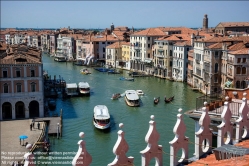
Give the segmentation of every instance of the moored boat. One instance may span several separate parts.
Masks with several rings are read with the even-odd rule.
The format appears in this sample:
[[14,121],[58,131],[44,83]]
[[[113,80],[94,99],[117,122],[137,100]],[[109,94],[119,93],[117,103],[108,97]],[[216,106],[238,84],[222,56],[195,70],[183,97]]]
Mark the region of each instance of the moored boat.
[[68,97],[69,96],[76,96],[80,93],[78,93],[78,88],[76,83],[67,83],[66,86],[65,91]]
[[134,78],[132,78],[121,77],[118,79],[122,80],[127,81],[134,81]]
[[128,106],[135,107],[139,107],[140,105],[139,97],[136,91],[134,90],[126,90],[125,93],[125,101]]
[[106,129],[110,127],[110,116],[107,106],[103,105],[96,105],[94,108],[93,123],[96,128],[101,129]]
[[54,110],[56,107],[56,101],[53,99],[49,99],[48,102],[48,106],[50,110]]
[[85,95],[89,95],[90,93],[90,84],[89,86],[88,82],[79,82],[78,84],[79,94]]

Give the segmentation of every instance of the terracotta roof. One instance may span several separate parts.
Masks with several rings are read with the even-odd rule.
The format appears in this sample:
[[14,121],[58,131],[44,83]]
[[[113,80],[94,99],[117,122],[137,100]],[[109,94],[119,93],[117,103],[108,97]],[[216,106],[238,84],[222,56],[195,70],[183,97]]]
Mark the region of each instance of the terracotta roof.
[[138,32],[136,32],[133,34],[130,35],[132,36],[165,36],[166,35],[163,31],[158,28],[149,28]]
[[4,42],[0,42],[0,50],[3,51],[7,49],[7,44]]
[[197,30],[195,30],[190,28],[184,27],[157,27],[160,29],[164,32],[171,31],[181,31],[181,34],[188,34],[197,33]]
[[249,48],[242,48],[244,49],[240,49],[235,51],[230,51],[229,54],[238,55],[249,55]]
[[185,41],[181,41],[180,43],[180,41],[175,43],[174,45],[177,46],[191,46],[191,41],[189,40]]
[[222,49],[222,45],[224,44],[221,43],[217,43],[207,46],[207,48],[212,49]]
[[[249,162],[248,164],[249,159],[249,155],[245,155],[243,159],[241,161],[240,159],[236,160],[234,158],[223,160],[216,160],[215,156],[216,155],[212,154],[210,155],[209,155],[205,158],[200,159],[195,162],[188,164],[188,166],[202,166],[206,164],[206,165],[211,166],[236,166],[234,165],[243,166],[249,166]],[[236,146],[244,147],[245,148],[249,148],[249,140],[245,140],[235,145]]]
[[240,42],[229,46],[228,47],[229,52],[230,51],[234,51],[239,50],[245,48],[245,47],[244,43]]
[[221,22],[218,24],[220,24],[224,27],[232,27],[245,26],[249,26],[249,22]]
[[18,45],[12,45],[11,44],[10,49],[6,56],[1,56],[0,59],[0,64],[27,64],[38,63],[42,63],[41,60],[41,52],[38,50],[34,48],[26,46],[22,44]]
[[[116,42],[112,44],[107,46],[106,48],[113,49],[117,48],[121,48],[123,44],[124,45],[128,45],[130,44],[127,42]],[[129,44],[127,44],[127,43],[128,43]]]

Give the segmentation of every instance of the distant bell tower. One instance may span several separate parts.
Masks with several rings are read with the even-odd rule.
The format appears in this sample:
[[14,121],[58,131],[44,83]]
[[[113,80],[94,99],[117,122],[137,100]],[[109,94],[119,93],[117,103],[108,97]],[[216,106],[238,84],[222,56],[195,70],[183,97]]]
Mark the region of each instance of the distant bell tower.
[[114,24],[112,22],[111,27],[111,32],[115,31],[114,30]]
[[208,28],[208,21],[207,14],[205,14],[203,20],[203,30],[207,30]]

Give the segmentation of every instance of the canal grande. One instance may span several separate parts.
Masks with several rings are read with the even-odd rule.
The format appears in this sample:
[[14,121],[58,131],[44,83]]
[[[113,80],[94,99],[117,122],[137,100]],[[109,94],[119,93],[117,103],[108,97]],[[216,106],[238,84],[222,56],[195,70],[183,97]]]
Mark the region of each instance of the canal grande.
[[[56,99],[56,108],[55,112],[59,113],[61,108],[63,111],[63,120],[62,137],[58,139],[54,136],[49,138],[51,143],[51,152],[57,152],[49,156],[58,157],[67,157],[72,159],[59,159],[53,158],[53,161],[71,161],[78,149],[79,133],[84,131],[85,135],[83,139],[86,143],[87,150],[92,157],[92,166],[104,166],[113,161],[115,157],[113,153],[113,149],[118,137],[117,133],[120,128],[118,126],[120,122],[125,125],[122,129],[125,133],[125,137],[130,149],[125,155],[134,157],[134,166],[141,165],[141,157],[140,152],[146,148],[147,144],[145,138],[149,128],[150,115],[154,115],[157,129],[160,135],[158,144],[163,146],[163,165],[169,165],[169,157],[170,148],[169,143],[174,137],[173,128],[177,119],[178,109],[182,108],[184,112],[195,108],[196,97],[203,95],[195,92],[186,84],[179,82],[174,82],[167,80],[154,77],[143,77],[135,78],[135,82],[129,81],[122,81],[118,78],[122,76],[128,77],[127,70],[122,74],[108,74],[94,70],[94,68],[88,68],[92,74],[88,75],[84,75],[80,73],[81,66],[77,66],[70,62],[55,62],[52,57],[43,54],[43,68],[53,79],[54,75],[62,77],[68,83],[77,83],[83,81],[88,82],[91,87],[91,96],[73,97],[65,99],[59,98]],[[95,128],[92,123],[93,111],[94,106],[102,104],[108,107],[111,117],[111,128],[106,131],[101,131]],[[136,108],[127,106],[123,97],[116,100],[110,100],[113,93],[124,93],[127,89],[132,89],[136,90],[141,89],[145,94],[141,99],[141,106]],[[183,118],[187,128],[186,136],[189,137],[191,142],[194,142],[194,121],[184,114]],[[174,95],[175,97],[172,103],[165,104],[163,100],[165,95],[169,97]],[[194,152],[194,143],[189,143],[189,157],[192,157]],[[157,105],[154,105],[153,98],[160,96],[161,100]],[[155,165],[155,161],[151,160],[150,165]],[[52,164],[40,164],[41,165],[54,165]],[[69,152],[67,155],[63,152]],[[179,158],[181,154],[179,151]],[[70,164],[63,164],[69,166]]]

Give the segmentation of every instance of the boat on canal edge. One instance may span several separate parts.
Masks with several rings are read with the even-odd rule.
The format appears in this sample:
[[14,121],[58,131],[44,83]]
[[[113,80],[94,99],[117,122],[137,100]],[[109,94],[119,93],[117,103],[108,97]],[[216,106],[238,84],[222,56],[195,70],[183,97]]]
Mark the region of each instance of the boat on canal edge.
[[78,96],[79,95],[78,88],[77,84],[75,83],[67,83],[66,85],[65,92],[67,96]]
[[90,95],[90,86],[88,82],[79,82],[78,84],[79,94],[84,95]]
[[138,95],[136,91],[134,90],[126,90],[125,93],[125,101],[128,106],[133,107],[139,107],[140,105],[140,101],[138,100],[140,100]]
[[118,79],[125,81],[134,81],[134,78],[121,77]]
[[98,129],[102,129],[100,130],[106,129],[110,127],[110,116],[109,111],[106,105],[97,105],[94,107],[93,122],[94,126]]

